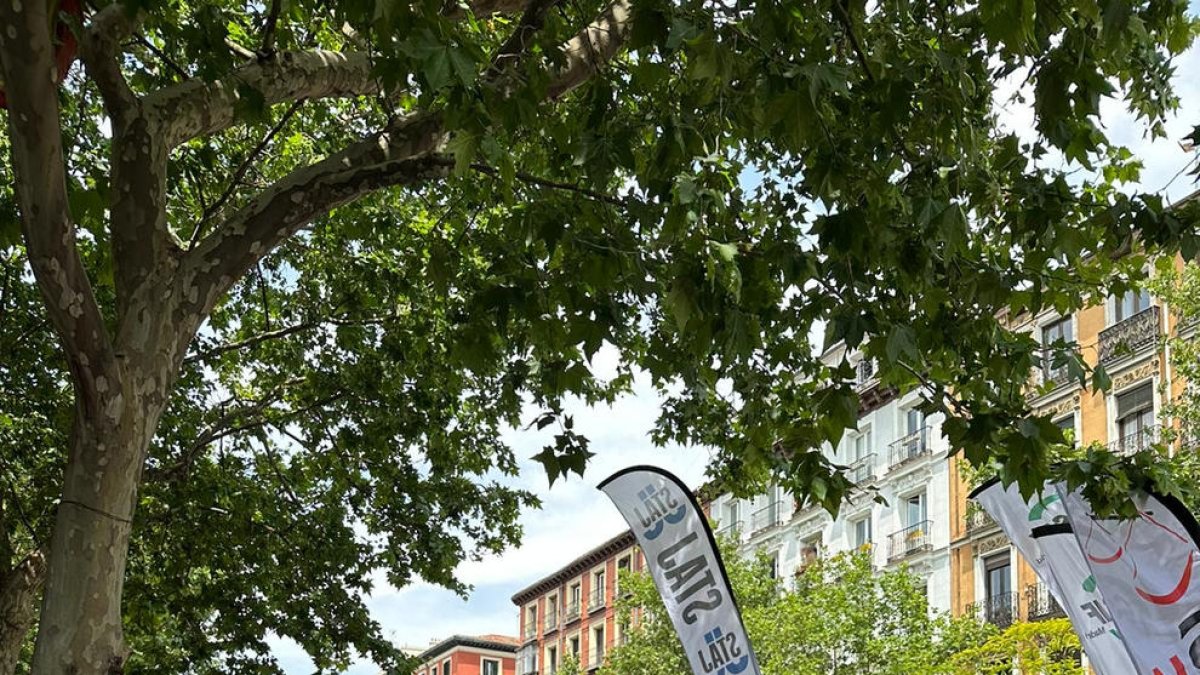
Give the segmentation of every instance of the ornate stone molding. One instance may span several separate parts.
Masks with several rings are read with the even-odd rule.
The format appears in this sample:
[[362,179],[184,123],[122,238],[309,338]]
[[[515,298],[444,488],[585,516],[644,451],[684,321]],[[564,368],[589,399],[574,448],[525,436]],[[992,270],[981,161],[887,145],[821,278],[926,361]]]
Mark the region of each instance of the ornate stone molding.
[[1080,408],[1081,398],[1079,391],[1075,391],[1072,396],[1062,398],[1048,405],[1039,407],[1034,410],[1035,414],[1039,416],[1047,416],[1053,418],[1060,417],[1066,413],[1075,411]]
[[1121,373],[1112,378],[1112,390],[1117,391],[1137,382],[1142,380],[1151,378],[1160,372],[1160,359],[1156,357],[1142,363],[1137,367]]
[[997,534],[995,536],[980,540],[974,545],[975,551],[977,555],[984,555],[1003,548],[1008,547],[1010,543],[1007,537],[1003,534]]
[[892,480],[890,482],[895,492],[901,493],[920,486],[928,485],[932,477],[932,470],[928,463],[925,465],[912,469]]

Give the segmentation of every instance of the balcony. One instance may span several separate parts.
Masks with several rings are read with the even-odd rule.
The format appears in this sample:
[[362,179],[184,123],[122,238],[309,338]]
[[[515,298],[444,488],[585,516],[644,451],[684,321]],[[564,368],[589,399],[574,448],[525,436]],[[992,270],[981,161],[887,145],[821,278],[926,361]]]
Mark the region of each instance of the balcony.
[[523,638],[525,642],[534,641],[537,637],[537,631],[536,620],[529,620],[524,627],[523,634]]
[[1156,342],[1160,332],[1160,310],[1158,306],[1152,306],[1131,316],[1100,332],[1099,337],[1098,351],[1100,363],[1105,365],[1116,362],[1133,355],[1152,346]]
[[567,624],[580,618],[580,603],[578,599],[567,603],[564,608],[563,623],[564,627]]
[[998,527],[996,521],[982,508],[977,507],[968,510],[966,517],[966,531],[968,535],[974,535]]
[[718,529],[715,534],[719,537],[727,537],[735,540],[739,539],[739,528],[738,523],[734,522],[723,526]]
[[931,550],[931,539],[932,521],[926,520],[914,524],[888,536],[888,562],[893,563],[920,552]]
[[752,513],[751,520],[752,532],[758,532],[775,526],[781,523],[784,510],[784,505],[782,501],[775,501],[767,506]]
[[1026,586],[1027,617],[1029,621],[1036,621],[1054,618],[1066,618],[1066,613],[1044,584],[1038,583]]
[[602,585],[602,587],[593,590],[589,593],[588,602],[588,609],[590,613],[603,609],[607,604],[605,590]]
[[1153,445],[1160,442],[1161,430],[1159,425],[1151,425],[1138,431],[1116,439],[1108,443],[1107,447],[1110,452],[1122,456],[1129,456],[1142,451],[1150,449]]
[[556,607],[550,607],[547,611],[544,618],[543,629],[543,634],[548,634],[558,629],[559,614]]
[[930,449],[928,441],[928,427],[922,428],[895,441],[889,445],[889,465],[893,469],[910,462],[920,457],[930,455]]
[[1011,625],[1017,617],[1017,593],[1006,593],[993,596],[985,600],[973,603],[969,606],[968,611],[982,620],[992,624],[1002,629]]
[[858,459],[850,465],[848,472],[850,478],[853,482],[861,484],[872,481],[875,477],[874,471],[875,457],[874,453],[870,453]]

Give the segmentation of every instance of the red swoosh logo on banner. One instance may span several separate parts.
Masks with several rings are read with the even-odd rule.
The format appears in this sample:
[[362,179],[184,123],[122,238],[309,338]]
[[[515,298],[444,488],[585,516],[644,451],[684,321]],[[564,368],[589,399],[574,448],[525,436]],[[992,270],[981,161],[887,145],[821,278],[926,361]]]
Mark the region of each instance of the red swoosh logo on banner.
[[[1186,669],[1178,656],[1172,656],[1170,662],[1175,671],[1175,675],[1187,675]],[[1158,668],[1153,668],[1153,675],[1163,675],[1162,671]]]
[[1187,591],[1190,584],[1193,566],[1193,556],[1189,554],[1181,579],[1172,591],[1163,595],[1156,595],[1148,593],[1139,587],[1135,587],[1136,592],[1144,599],[1156,605],[1169,605],[1178,601]]
[[1088,554],[1088,558],[1092,561],[1098,564],[1107,564],[1117,561],[1122,555],[1125,549],[1119,547],[1113,556],[1102,558]]

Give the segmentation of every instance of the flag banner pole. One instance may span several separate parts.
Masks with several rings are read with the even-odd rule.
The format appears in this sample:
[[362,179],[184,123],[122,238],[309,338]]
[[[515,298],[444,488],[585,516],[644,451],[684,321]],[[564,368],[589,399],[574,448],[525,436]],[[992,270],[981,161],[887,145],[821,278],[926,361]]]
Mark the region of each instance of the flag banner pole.
[[1023,499],[1015,483],[1006,488],[996,478],[976,488],[969,496],[991,515],[1016,548],[1031,566],[1050,594],[1069,618],[1094,669],[1101,675],[1123,675],[1137,672],[1129,651],[1116,627],[1084,559],[1083,554],[1071,533],[1063,503],[1058,491],[1051,485],[1029,500]]
[[1058,489],[1076,541],[1092,575],[1140,673],[1148,675],[1200,675],[1200,584],[1195,583],[1196,564],[1200,559],[1200,526],[1191,512],[1174,497],[1143,493],[1132,496],[1139,516],[1127,520],[1098,518],[1082,494],[1059,485]]
[[632,530],[645,558],[647,566],[681,642],[694,675],[762,675],[747,634],[711,529],[693,493],[674,475],[657,467],[635,466],[618,472],[601,482],[598,487],[611,499]]

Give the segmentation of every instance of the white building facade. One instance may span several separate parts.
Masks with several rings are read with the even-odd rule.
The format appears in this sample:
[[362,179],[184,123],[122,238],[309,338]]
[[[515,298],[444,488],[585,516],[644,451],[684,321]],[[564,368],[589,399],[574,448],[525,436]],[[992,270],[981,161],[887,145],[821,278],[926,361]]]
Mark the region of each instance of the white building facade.
[[[880,387],[871,363],[854,354],[849,359],[854,366],[861,402],[857,430],[848,431],[837,448],[826,446],[823,451],[833,463],[850,467],[847,476],[863,488],[872,486],[879,491],[857,490],[834,519],[818,505],[797,509],[795,500],[778,488],[752,499],[739,499],[727,494],[715,498],[710,511],[719,533],[734,536],[742,554],[749,557],[762,550],[772,559],[776,574],[788,582],[816,558],[870,546],[875,567],[880,570],[905,565],[926,583],[927,596],[931,609],[947,612],[951,610],[951,510],[949,445],[941,432],[942,415],[925,416],[918,408],[920,401],[918,391],[901,396]],[[838,363],[844,357],[844,348],[836,346],[823,356],[830,363]],[[886,505],[874,502],[874,494],[884,497]]]

